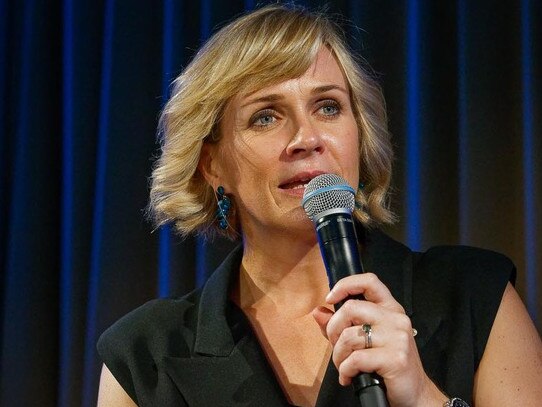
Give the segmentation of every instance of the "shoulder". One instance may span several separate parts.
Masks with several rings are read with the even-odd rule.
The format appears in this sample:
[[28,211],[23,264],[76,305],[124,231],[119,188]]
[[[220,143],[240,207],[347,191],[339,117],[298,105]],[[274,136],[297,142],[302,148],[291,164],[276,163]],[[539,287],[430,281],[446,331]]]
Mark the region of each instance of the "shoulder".
[[196,342],[204,347],[206,342],[201,340],[202,332],[223,340],[226,335],[228,314],[227,289],[230,278],[235,274],[243,249],[239,247],[233,251],[212,274],[203,287],[179,298],[152,300],[132,311],[117,321],[100,336],[97,345],[99,355],[104,363],[124,390],[136,401],[151,400],[150,405],[165,405],[155,400],[155,395],[169,394],[175,400],[179,397],[179,393],[168,378],[167,367],[167,360],[191,359],[196,353]]
[[135,347],[145,346],[158,349],[151,349],[159,352],[161,346],[167,346],[166,339],[172,335],[177,336],[177,340],[181,339],[185,346],[178,349],[176,353],[189,352],[191,345],[191,335],[195,328],[199,304],[200,290],[196,290],[180,298],[172,299],[153,299],[125,315],[106,330],[100,337],[97,345],[101,356],[109,356],[110,351],[117,354],[121,351],[126,352]]
[[148,302],[127,314],[112,325],[100,337],[97,344],[98,352],[102,360],[125,391],[134,400],[138,400],[146,386],[157,381],[157,367],[164,356],[168,355],[180,357],[187,357],[192,353],[199,302],[199,290],[177,299],[156,299]]
[[447,393],[456,395],[466,400],[471,400],[475,373],[480,363],[500,305],[508,283],[515,279],[515,268],[511,260],[504,255],[488,250],[464,246],[436,246],[422,253],[412,251],[412,324],[416,327],[418,334],[415,339],[425,370],[435,383]]
[[435,246],[422,253],[414,253],[415,259],[415,274],[419,274],[425,278],[430,277],[437,279],[443,284],[458,283],[466,287],[470,287],[491,282],[499,283],[505,286],[507,282],[515,280],[516,270],[512,261],[505,255],[489,250],[467,246]]
[[423,253],[414,253],[413,284],[414,322],[420,326],[427,326],[425,337],[418,340],[425,344],[431,340],[432,345],[426,347],[421,352],[428,366],[433,366],[428,370],[439,371],[444,378],[447,374],[441,367],[443,354],[450,356],[452,351],[456,361],[461,361],[467,366],[477,367],[482,356],[507,284],[515,279],[515,266],[509,258],[501,254],[488,250],[464,246],[438,246],[430,249]]
[[516,271],[514,264],[508,257],[499,253],[483,249],[465,246],[436,246],[423,253],[414,253],[413,282],[414,295],[421,296],[439,305],[440,311],[453,312],[459,312],[459,309],[467,310],[479,314],[488,313],[488,315],[495,313],[501,300],[507,283],[515,281]]

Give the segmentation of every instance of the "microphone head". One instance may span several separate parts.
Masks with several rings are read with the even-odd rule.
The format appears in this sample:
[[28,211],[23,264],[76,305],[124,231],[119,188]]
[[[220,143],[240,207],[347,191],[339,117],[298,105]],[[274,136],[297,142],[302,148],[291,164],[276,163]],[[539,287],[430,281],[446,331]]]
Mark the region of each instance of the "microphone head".
[[321,174],[310,181],[307,185],[303,196],[302,205],[307,215],[313,222],[320,218],[320,214],[330,211],[345,212],[352,213],[355,206],[355,191],[344,179],[337,175],[333,174]]

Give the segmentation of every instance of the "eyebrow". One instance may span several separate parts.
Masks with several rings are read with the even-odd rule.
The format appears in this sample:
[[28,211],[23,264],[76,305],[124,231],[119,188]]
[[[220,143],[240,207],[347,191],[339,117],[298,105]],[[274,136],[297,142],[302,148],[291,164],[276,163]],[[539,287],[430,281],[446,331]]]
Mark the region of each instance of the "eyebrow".
[[250,99],[245,103],[241,106],[243,108],[249,105],[262,102],[260,103],[267,102],[265,103],[275,102],[284,99],[284,96],[279,94],[269,94],[271,95],[266,95],[258,98],[252,99]]
[[338,90],[346,94],[350,94],[347,90],[340,86],[336,85],[323,85],[325,86],[320,86],[312,89],[311,94],[315,94],[324,93],[331,90]]
[[[244,107],[243,108],[249,105],[257,103],[266,103],[275,102],[284,99],[284,95],[278,94],[270,94],[254,99],[250,99],[240,107]],[[313,95],[324,93],[331,90],[338,90],[347,95],[350,93],[347,90],[340,86],[336,85],[322,85],[324,86],[319,86],[312,89],[310,93]]]

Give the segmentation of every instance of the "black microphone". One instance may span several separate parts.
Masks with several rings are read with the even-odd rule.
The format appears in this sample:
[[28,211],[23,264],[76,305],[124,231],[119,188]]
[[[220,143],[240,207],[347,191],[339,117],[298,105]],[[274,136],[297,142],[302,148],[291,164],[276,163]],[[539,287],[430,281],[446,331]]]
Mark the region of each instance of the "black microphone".
[[[357,239],[352,214],[355,204],[355,191],[345,180],[334,174],[322,174],[311,180],[306,187],[303,197],[302,204],[308,216],[314,223],[321,253],[325,266],[331,289],[337,281],[344,277],[364,272],[359,252]],[[352,379],[353,386],[362,407],[389,407],[382,379],[377,374],[361,373]],[[342,306],[346,300],[335,304],[336,311]],[[361,295],[355,299],[364,299]]]

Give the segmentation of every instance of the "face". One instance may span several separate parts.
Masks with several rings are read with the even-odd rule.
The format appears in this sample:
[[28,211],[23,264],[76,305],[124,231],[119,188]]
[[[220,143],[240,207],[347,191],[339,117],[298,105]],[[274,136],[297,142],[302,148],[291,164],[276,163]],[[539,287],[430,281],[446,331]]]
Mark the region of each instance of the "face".
[[244,236],[259,233],[268,235],[274,231],[286,232],[313,229],[300,204],[306,184],[317,175],[325,173],[335,173],[346,179],[351,186],[357,189],[359,173],[359,152],[358,129],[352,109],[348,87],[343,74],[331,52],[323,47],[310,67],[301,77],[285,81],[248,94],[234,97],[227,106],[220,125],[221,139],[217,144],[206,146],[204,153],[211,158],[208,165],[214,175],[211,182],[215,188],[219,185],[223,185],[227,194],[233,196]]

